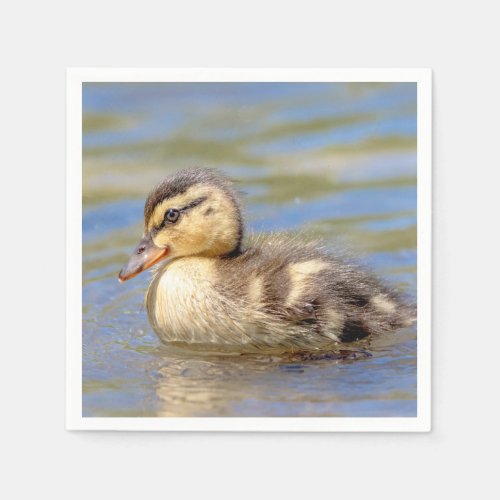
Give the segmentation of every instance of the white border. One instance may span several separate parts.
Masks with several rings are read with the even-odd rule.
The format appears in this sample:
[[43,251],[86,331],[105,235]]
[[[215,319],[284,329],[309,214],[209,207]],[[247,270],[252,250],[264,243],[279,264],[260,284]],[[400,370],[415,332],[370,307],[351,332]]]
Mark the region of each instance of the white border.
[[[67,296],[66,331],[66,429],[71,430],[110,430],[217,431],[305,431],[312,432],[341,431],[368,432],[372,431],[411,432],[426,432],[431,430],[431,257],[432,147],[432,74],[430,69],[276,69],[172,68],[168,69],[150,68],[72,68],[67,70],[67,218],[66,222],[67,242],[67,267],[66,290]],[[418,104],[418,141],[417,150],[418,172],[418,218],[417,297],[418,301],[417,378],[417,417],[401,418],[342,418],[336,417],[274,418],[178,418],[164,417],[142,418],[82,418],[82,82],[237,82],[417,82]]]

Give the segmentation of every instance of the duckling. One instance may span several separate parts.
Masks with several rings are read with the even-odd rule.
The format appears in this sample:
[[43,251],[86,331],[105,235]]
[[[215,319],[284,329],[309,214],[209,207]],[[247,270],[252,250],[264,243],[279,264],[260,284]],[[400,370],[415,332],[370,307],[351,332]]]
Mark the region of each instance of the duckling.
[[315,244],[277,235],[257,238],[250,246],[243,247],[244,228],[240,202],[231,182],[217,171],[209,169],[188,169],[171,176],[154,188],[147,198],[144,209],[144,233],[129,261],[119,274],[119,282],[126,281],[154,265],[159,264],[147,291],[145,300],[147,313],[153,329],[163,342],[184,344],[205,349],[226,347],[251,351],[274,349],[285,351],[308,351],[328,348],[337,343],[355,341],[370,335],[388,332],[409,324],[410,309],[399,294],[359,267],[331,254]]

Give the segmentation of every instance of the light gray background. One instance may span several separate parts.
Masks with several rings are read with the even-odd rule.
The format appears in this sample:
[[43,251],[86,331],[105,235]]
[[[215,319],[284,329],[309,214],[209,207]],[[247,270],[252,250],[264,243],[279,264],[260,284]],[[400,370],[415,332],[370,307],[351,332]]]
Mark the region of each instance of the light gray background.
[[[189,2],[116,1],[56,2],[14,2],[3,8],[0,35],[3,68],[0,101],[2,180],[1,212],[2,222],[2,426],[1,451],[3,458],[1,491],[2,498],[187,498],[195,495],[206,498],[338,497],[347,498],[433,498],[439,495],[490,498],[497,494],[498,397],[499,309],[498,181],[499,90],[498,65],[498,13],[494,2],[454,3],[385,1],[307,2],[232,1]],[[430,434],[283,435],[268,434],[69,433],[64,430],[65,68],[69,66],[229,66],[431,67],[434,71],[434,336],[433,345],[434,431]]]

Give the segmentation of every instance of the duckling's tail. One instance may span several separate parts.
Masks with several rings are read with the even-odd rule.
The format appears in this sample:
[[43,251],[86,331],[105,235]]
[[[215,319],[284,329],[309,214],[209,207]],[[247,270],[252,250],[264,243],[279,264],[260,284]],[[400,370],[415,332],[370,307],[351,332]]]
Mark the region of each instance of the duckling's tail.
[[408,302],[402,302],[399,306],[396,312],[397,316],[396,321],[398,328],[406,328],[411,326],[415,324],[417,320],[417,309],[416,305]]

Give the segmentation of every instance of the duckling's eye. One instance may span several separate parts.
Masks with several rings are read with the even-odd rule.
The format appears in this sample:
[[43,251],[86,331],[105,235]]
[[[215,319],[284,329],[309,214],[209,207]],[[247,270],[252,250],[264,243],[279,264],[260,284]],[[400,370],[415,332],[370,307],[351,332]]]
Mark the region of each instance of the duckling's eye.
[[168,222],[173,223],[177,221],[179,217],[180,213],[179,210],[175,209],[168,209],[165,215],[165,222]]

